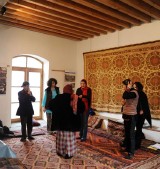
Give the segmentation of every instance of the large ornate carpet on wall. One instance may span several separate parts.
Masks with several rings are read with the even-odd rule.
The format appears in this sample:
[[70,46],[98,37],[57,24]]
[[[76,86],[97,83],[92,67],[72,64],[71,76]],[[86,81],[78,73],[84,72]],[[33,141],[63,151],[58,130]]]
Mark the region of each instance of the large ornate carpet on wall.
[[93,98],[92,107],[100,111],[114,112],[115,113],[120,112],[121,108],[121,99],[123,91],[122,86],[122,81],[127,78],[130,78],[133,82],[140,81],[144,86],[144,90],[148,96],[152,117],[153,118],[160,119],[160,41],[155,41],[157,42],[152,42],[148,43],[129,46],[111,49],[107,49],[107,50],[84,53],[85,71],[85,77],[93,91]]

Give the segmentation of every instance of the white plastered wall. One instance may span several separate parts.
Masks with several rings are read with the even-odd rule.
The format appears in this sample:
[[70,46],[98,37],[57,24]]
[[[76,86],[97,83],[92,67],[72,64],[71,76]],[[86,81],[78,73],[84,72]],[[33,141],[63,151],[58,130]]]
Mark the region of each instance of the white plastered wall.
[[160,40],[160,21],[154,21],[151,23],[147,23],[140,26],[136,26],[129,29],[125,29],[121,31],[117,31],[113,33],[108,33],[107,35],[103,35],[88,39],[77,43],[77,62],[76,60],[77,70],[78,74],[76,80],[76,87],[78,87],[81,79],[84,78],[84,66],[83,53],[88,52],[106,49],[123,46],[134,44],[142,43],[151,41]]
[[[76,45],[75,41],[68,40],[61,38],[56,37],[43,34],[25,30],[12,27],[3,25],[0,25],[0,66],[3,67],[7,67],[7,90],[6,94],[0,95],[0,118],[3,121],[4,125],[10,126],[11,124],[11,113],[10,115],[11,109],[11,74],[12,66],[11,68],[12,60],[13,56],[18,56],[22,54],[29,54],[35,55],[40,58],[45,58],[42,60],[44,60],[48,61],[49,65],[49,77],[53,77],[53,73],[52,69],[61,70],[71,71],[75,71],[76,67],[75,65],[76,57],[75,59],[76,51]],[[46,80],[45,78],[44,85],[45,87],[46,85]],[[64,85],[58,84],[62,87]]]

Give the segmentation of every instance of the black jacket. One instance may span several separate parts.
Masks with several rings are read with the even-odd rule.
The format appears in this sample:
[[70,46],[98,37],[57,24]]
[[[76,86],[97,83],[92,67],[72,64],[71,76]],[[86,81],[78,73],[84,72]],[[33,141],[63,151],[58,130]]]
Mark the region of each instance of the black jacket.
[[[45,108],[48,109],[49,102],[52,100],[52,94],[51,87],[46,88],[45,90],[47,93],[47,98]],[[61,92],[59,92],[59,87],[55,87],[55,88],[57,95]]]
[[79,131],[80,129],[80,118],[79,114],[77,115],[76,116],[73,112],[73,110],[70,104],[71,100],[71,95],[69,94],[60,94],[56,96],[54,100],[53,98],[49,105],[49,109],[53,112],[52,115],[52,125],[51,129],[53,130],[68,131]]
[[82,95],[82,98],[86,98],[88,100],[88,104],[89,108],[91,108],[91,104],[92,92],[91,88],[88,87],[87,93],[86,97],[85,94],[84,96],[82,91],[81,88],[78,88],[76,92],[76,94],[79,95],[77,96]]
[[25,90],[21,90],[23,91],[18,92],[19,106],[17,110],[17,111],[16,115],[21,116],[33,115],[34,114],[33,105],[32,107],[32,102],[35,102],[35,97],[31,95],[29,95]]
[[148,101],[147,95],[142,91],[140,91],[138,92],[139,96],[139,99],[137,107],[137,113],[139,114],[141,109],[142,111],[143,109],[144,114],[143,114],[145,119],[147,120],[150,125],[151,126],[152,126],[151,115],[149,106]]

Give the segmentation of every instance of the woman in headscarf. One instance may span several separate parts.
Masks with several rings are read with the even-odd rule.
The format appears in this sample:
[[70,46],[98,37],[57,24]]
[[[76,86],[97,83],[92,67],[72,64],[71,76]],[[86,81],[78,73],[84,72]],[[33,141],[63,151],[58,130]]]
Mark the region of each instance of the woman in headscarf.
[[73,103],[72,98],[73,100],[72,93],[73,95],[73,90],[71,85],[66,85],[63,89],[63,94],[60,94],[55,97],[50,103],[50,109],[51,109],[53,113],[52,124],[52,130],[54,131],[56,130],[57,131],[56,140],[56,151],[59,156],[62,156],[67,159],[70,158],[74,157],[73,156],[76,152],[76,130],[77,132],[80,128],[80,120],[78,115],[76,115],[75,110],[76,112],[75,103],[74,104],[74,111],[73,110],[73,106],[72,108]]
[[143,89],[143,85],[139,82],[135,82],[133,85],[134,89],[136,89],[138,91],[139,97],[137,108],[137,115],[136,132],[136,149],[139,149],[141,145],[141,141],[143,137],[144,139],[144,135],[142,131],[143,126],[145,119],[147,120],[150,125],[150,127],[152,127],[152,123],[151,118],[150,109],[149,107],[147,95],[144,93]]

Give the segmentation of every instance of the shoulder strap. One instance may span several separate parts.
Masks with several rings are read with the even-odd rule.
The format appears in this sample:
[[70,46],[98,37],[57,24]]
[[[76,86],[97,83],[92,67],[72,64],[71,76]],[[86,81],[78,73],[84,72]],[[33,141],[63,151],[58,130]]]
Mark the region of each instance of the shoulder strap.
[[58,96],[59,93],[59,87],[55,87],[55,89]]

